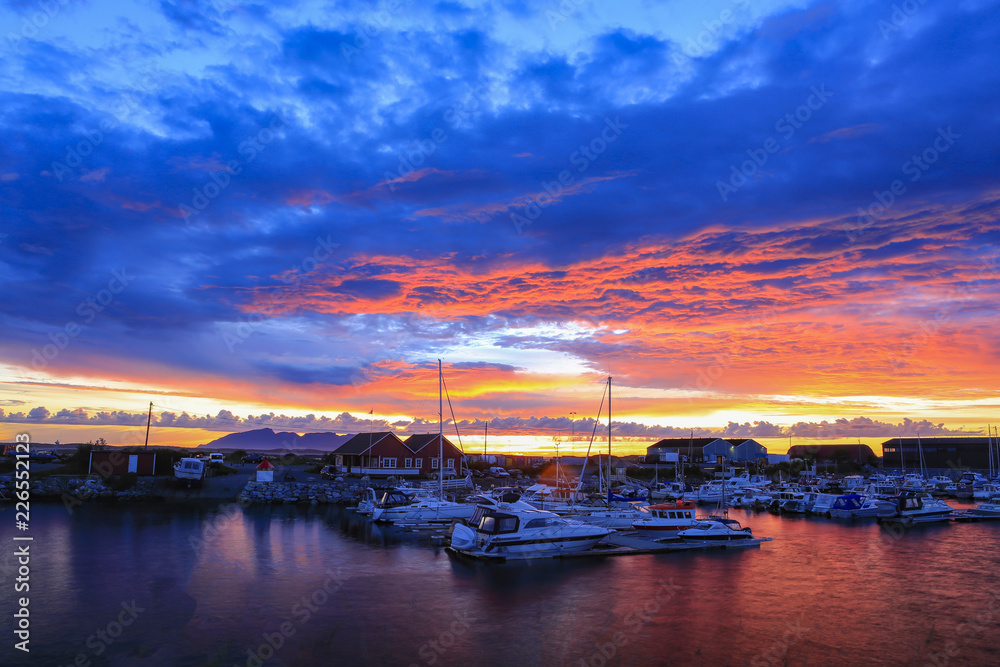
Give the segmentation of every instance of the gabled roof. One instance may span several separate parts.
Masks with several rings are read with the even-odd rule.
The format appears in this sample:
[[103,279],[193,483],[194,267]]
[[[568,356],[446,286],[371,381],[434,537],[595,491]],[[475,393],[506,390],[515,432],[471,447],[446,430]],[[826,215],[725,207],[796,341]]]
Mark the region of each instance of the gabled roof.
[[[430,434],[415,434],[408,437],[404,443],[409,449],[415,453],[419,452],[429,445],[433,445],[435,453],[437,451],[438,441],[440,434],[436,433]],[[458,450],[458,448],[445,437],[443,439],[443,445]]]
[[687,448],[691,446],[701,448],[719,439],[715,437],[708,437],[706,438],[673,438],[663,439],[646,449],[651,449],[663,447],[670,448]]
[[920,438],[914,437],[892,438],[883,442],[882,447],[903,445],[916,447],[918,442],[922,445],[963,445],[980,446],[985,447],[988,443],[990,439],[986,436],[963,436],[945,437],[925,436]]
[[376,432],[372,433],[359,433],[336,449],[335,453],[341,455],[359,455],[367,453],[370,449],[386,438],[394,439],[398,444],[403,444],[401,440],[392,432]]

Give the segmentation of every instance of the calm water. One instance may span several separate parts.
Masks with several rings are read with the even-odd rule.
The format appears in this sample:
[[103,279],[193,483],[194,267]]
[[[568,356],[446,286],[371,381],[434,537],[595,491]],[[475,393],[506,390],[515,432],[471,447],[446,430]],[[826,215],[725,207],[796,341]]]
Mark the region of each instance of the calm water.
[[[84,506],[69,514],[59,505],[32,506],[30,661],[12,648],[13,575],[2,567],[0,601],[4,618],[0,663],[44,665],[250,665],[335,665],[532,665],[701,664],[726,665],[997,664],[1000,641],[1000,523],[940,525],[911,529],[898,538],[870,522],[849,523],[736,512],[731,515],[776,540],[754,549],[525,564],[485,565],[453,560],[441,549],[390,528],[375,527],[340,508],[259,507],[244,511],[225,505],[214,508]],[[0,511],[0,537],[11,546],[12,507]]]

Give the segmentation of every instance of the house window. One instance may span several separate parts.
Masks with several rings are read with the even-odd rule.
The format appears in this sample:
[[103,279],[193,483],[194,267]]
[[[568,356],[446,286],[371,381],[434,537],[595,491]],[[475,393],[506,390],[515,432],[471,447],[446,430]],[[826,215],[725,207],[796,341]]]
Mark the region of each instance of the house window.
[[439,459],[435,457],[431,459],[431,468],[434,469],[438,469],[439,465]]
[[381,467],[386,468],[390,468],[395,469],[397,466],[397,458],[383,458]]
[[418,459],[414,459],[415,463],[414,467],[418,469],[422,469],[423,463],[423,459],[421,458],[416,458]]
[[406,458],[405,461],[405,468],[410,470],[413,466],[413,459],[411,458]]
[[454,469],[454,459],[448,459],[447,462],[447,468],[452,469]]

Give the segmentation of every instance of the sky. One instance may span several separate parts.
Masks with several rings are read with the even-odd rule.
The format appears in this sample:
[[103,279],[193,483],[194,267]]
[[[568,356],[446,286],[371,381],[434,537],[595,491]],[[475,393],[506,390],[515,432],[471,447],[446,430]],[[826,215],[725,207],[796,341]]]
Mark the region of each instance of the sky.
[[438,358],[460,430],[550,439],[592,430],[611,375],[614,432],[635,439],[704,434],[776,438],[877,438],[984,431],[1000,417],[998,299],[1000,288],[1000,7],[998,2],[839,2],[723,0],[708,2],[314,2],[17,0],[0,6],[0,128],[0,282],[0,439],[29,431],[44,439],[134,441],[142,436],[150,402],[159,441],[189,442],[228,429],[435,431],[438,418]]

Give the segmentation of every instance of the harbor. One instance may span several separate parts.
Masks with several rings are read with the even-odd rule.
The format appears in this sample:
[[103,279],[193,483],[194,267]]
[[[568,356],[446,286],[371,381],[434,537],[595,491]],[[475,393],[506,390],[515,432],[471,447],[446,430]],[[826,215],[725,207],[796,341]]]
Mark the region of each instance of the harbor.
[[[729,515],[774,540],[756,548],[685,550],[618,557],[576,557],[497,563],[455,557],[426,533],[372,521],[340,505],[131,504],[96,502],[67,511],[57,502],[34,507],[36,559],[32,564],[38,664],[66,665],[82,654],[95,665],[134,664],[204,665],[208,656],[223,665],[256,666],[253,656],[270,656],[263,664],[281,667],[302,664],[302,656],[335,655],[339,663],[365,665],[419,665],[598,664],[602,649],[616,651],[607,664],[826,664],[933,665],[935,656],[949,656],[949,664],[990,664],[1000,632],[1000,558],[995,549],[1000,528],[996,523],[931,524],[900,531],[867,520],[854,522],[733,509]],[[86,639],[115,619],[123,601],[144,611],[98,657]],[[86,601],[86,617],[71,610]],[[281,635],[285,621],[295,633]]]

